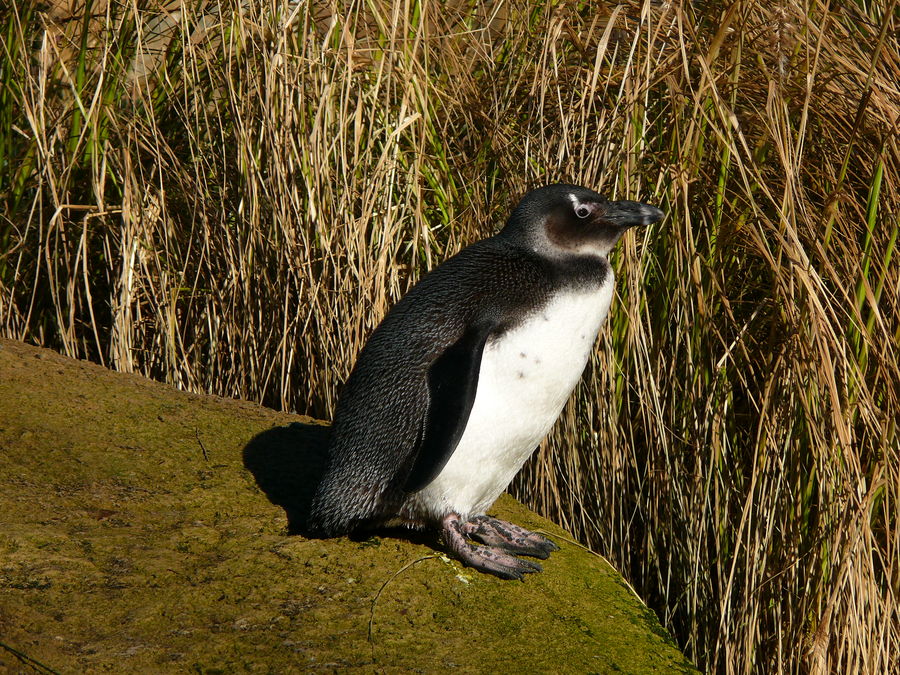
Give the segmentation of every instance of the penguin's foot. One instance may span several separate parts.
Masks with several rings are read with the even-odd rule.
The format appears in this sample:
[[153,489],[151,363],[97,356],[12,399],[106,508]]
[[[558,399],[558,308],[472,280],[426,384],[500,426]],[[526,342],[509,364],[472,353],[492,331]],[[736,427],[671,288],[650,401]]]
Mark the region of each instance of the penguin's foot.
[[498,548],[473,544],[468,541],[464,530],[467,523],[462,523],[458,514],[450,514],[442,519],[441,538],[450,551],[466,565],[485,573],[489,573],[504,579],[511,579],[522,580],[525,574],[543,571],[538,563],[520,559]]
[[526,555],[546,560],[552,552],[560,549],[552,540],[511,523],[485,515],[478,515],[471,518],[461,525],[462,532],[467,536],[477,540],[486,545],[497,548],[516,555]]

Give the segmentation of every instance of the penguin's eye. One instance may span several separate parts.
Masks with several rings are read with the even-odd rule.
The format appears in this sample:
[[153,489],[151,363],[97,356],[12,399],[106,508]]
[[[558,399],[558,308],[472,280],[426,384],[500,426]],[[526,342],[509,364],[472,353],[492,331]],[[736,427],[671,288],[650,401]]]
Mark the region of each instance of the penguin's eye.
[[583,205],[579,205],[575,210],[576,216],[583,219],[590,215],[591,211],[587,206]]

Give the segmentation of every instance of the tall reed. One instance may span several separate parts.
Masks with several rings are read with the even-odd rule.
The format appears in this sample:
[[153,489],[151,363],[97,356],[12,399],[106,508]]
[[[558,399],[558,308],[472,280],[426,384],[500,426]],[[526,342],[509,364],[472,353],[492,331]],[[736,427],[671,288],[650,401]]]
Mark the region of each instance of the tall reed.
[[516,493],[614,561],[700,666],[720,672],[886,672],[900,668],[898,517],[900,267],[897,263],[900,78],[896,2],[568,3],[398,1],[298,3],[281,0],[14,3],[0,12],[0,322],[4,334],[190,388],[326,417],[364,339],[390,306],[422,273],[472,240],[495,232],[517,197],[530,186],[565,179],[617,196],[660,204],[670,215],[660,224],[626,238],[615,254],[618,296],[586,376],[551,437],[514,485]]

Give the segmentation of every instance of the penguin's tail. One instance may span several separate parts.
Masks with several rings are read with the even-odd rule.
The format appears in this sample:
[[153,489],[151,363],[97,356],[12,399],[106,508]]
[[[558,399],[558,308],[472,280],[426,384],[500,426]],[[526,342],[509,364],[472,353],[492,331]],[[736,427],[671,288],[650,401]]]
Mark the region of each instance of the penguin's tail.
[[375,528],[385,520],[379,517],[379,506],[382,489],[377,486],[362,485],[357,481],[348,480],[337,474],[328,474],[319,486],[312,500],[303,534],[317,538],[333,538]]

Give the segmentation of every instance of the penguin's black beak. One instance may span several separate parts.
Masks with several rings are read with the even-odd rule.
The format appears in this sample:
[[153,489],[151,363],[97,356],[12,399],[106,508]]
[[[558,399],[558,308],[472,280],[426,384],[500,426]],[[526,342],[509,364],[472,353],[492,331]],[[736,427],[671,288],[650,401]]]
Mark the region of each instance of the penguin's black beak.
[[663,218],[665,214],[658,208],[650,205],[634,201],[622,200],[623,201],[607,202],[604,206],[601,218],[610,224],[625,229],[636,226],[647,225],[657,222]]

